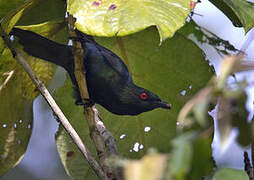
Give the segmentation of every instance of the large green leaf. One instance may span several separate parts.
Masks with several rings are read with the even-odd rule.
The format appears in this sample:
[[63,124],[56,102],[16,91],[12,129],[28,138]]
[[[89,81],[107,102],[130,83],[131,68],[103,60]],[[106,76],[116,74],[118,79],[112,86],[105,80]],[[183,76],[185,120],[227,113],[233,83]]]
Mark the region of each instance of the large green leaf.
[[[12,57],[12,55],[9,49],[5,48],[0,56],[0,77],[4,80],[0,82],[0,87],[5,80],[6,84],[0,89],[0,151],[0,175],[1,175],[16,165],[22,158],[26,150],[31,134],[33,119],[33,110],[32,112],[33,99],[38,95],[38,91],[22,68]],[[54,65],[24,54],[26,60],[36,73],[39,79],[47,84],[51,80],[54,73]],[[26,27],[25,29],[32,30],[42,34],[47,37],[56,37],[56,33],[64,26],[63,22],[50,22],[39,25]],[[4,75],[9,73],[7,72],[13,72],[8,81]]]
[[183,26],[188,15],[190,11],[190,0],[121,0],[69,0],[68,2],[67,11],[71,14],[77,19],[76,23],[76,27],[82,31],[88,34],[98,36],[105,36],[109,37],[117,35],[122,36],[128,35],[142,30],[150,26],[156,26],[159,32],[161,40],[162,41],[169,37],[172,37],[176,30]]
[[[185,102],[203,86],[205,85],[212,75],[212,70],[205,59],[201,50],[191,41],[181,35],[177,34],[171,39],[166,40],[162,46],[158,46],[159,37],[155,28],[150,28],[142,32],[121,38],[97,38],[96,40],[101,44],[112,50],[120,56],[128,67],[134,81],[139,85],[152,91],[157,94],[163,99],[172,103],[172,110],[158,109],[144,113],[138,116],[117,116],[109,112],[98,105],[100,116],[103,120],[106,126],[113,134],[116,139],[120,154],[130,158],[137,158],[142,156],[148,148],[153,147],[157,148],[161,152],[170,152],[170,139],[174,137],[176,133],[176,120],[178,112]],[[84,179],[87,167],[79,166],[79,164],[84,164],[85,159],[75,149],[67,136],[70,136],[61,129],[60,129],[56,140],[59,152],[65,167],[73,179]],[[56,99],[68,118],[86,143],[90,141],[88,136],[89,132],[83,116],[82,109],[74,105],[74,99],[71,99],[71,82],[67,82],[56,94]],[[67,158],[66,152],[75,152],[74,158]],[[75,167],[79,168],[78,172],[70,171]]]
[[211,0],[211,2],[225,14],[232,22],[235,26],[240,27],[238,26],[242,27],[242,25],[247,33],[254,25],[254,4],[245,0]]

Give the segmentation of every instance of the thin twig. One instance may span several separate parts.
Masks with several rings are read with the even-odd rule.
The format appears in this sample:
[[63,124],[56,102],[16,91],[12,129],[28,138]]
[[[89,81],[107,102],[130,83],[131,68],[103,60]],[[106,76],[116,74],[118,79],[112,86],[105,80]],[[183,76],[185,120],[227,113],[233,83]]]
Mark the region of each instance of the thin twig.
[[248,154],[245,150],[244,152],[244,166],[245,164],[244,168],[249,177],[250,180],[254,180],[253,172],[253,168],[250,162],[250,160],[248,156]]
[[6,86],[8,82],[11,78],[14,73],[14,70],[12,70],[9,72],[3,73],[3,75],[7,75],[7,77],[3,83],[3,84],[0,85],[0,93],[2,89]]
[[73,140],[87,160],[97,175],[102,179],[107,179],[105,174],[100,167],[96,161],[83,143],[81,139],[69,122],[61,110],[58,106],[53,98],[48,91],[45,86],[37,77],[32,69],[26,61],[22,54],[15,48],[14,44],[10,41],[9,37],[5,32],[3,29],[1,23],[0,26],[0,34],[8,48],[11,50],[13,56],[17,61],[22,66],[29,76],[33,82],[37,87],[41,94],[49,105],[54,113],[57,117],[66,130],[70,135]]

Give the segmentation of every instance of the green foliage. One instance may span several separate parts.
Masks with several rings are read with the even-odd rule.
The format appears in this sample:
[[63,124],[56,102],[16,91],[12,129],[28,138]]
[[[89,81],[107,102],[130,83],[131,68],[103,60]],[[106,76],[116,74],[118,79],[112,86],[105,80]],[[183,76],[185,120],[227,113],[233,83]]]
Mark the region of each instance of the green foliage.
[[[221,146],[223,147],[226,143],[230,134],[232,127],[238,128],[240,132],[238,139],[241,145],[246,146],[250,144],[252,140],[251,136],[251,129],[247,123],[247,119],[249,114],[245,106],[247,96],[244,90],[247,86],[247,83],[243,82],[234,83],[228,84],[227,81],[228,77],[233,73],[244,70],[241,68],[246,68],[241,65],[242,59],[242,54],[237,56],[229,56],[225,58],[221,64],[220,70],[220,74],[218,78],[214,77],[211,80],[209,84],[205,87],[184,106],[179,114],[178,118],[178,122],[181,128],[188,128],[197,124],[202,127],[204,124],[208,124],[209,118],[207,118],[208,114],[206,113],[210,108],[212,104],[218,103],[218,112],[216,116],[218,123],[218,127],[220,136]],[[202,117],[200,121],[200,114],[204,114]]]
[[[99,106],[100,116],[108,129],[116,139],[119,151],[122,156],[133,158],[139,158],[143,156],[149,147],[154,147],[161,152],[169,152],[171,147],[169,142],[176,134],[175,130],[176,126],[176,119],[179,111],[185,102],[203,86],[204,86],[213,74],[213,70],[204,59],[202,52],[195,44],[181,35],[177,34],[171,39],[166,40],[162,46],[158,46],[159,37],[154,27],[150,28],[145,31],[121,38],[95,38],[99,43],[112,50],[122,58],[129,69],[133,79],[137,84],[154,92],[164,99],[172,103],[173,107],[171,111],[159,109],[136,116],[118,116],[111,113]],[[77,108],[74,104],[74,99],[69,98],[72,91],[70,82],[66,82],[68,83],[56,93],[56,98],[57,102],[64,111],[66,115],[78,132],[83,138],[86,143],[89,135],[88,128],[80,128],[80,124],[84,122],[82,112],[77,113]],[[69,138],[63,138],[69,135],[63,132],[61,128],[57,138],[57,142],[60,153],[68,172],[70,172],[71,164],[74,164],[74,161],[66,161],[66,150],[62,144],[69,144]],[[72,172],[71,177],[75,179],[80,175],[81,171],[85,177],[87,167],[83,166],[78,175]],[[80,153],[76,153],[77,164],[85,162]],[[137,141],[140,145],[137,152],[132,148]],[[144,131],[146,126],[152,129],[148,132]],[[62,94],[68,92],[68,99]],[[184,90],[186,90],[185,96],[180,93]],[[123,139],[119,139],[122,134],[126,135]],[[75,148],[70,150],[68,145],[68,151],[76,151]],[[197,69],[194,67],[200,67]]]
[[[82,31],[89,34],[99,36],[95,38],[97,42],[113,51],[123,59],[129,70],[135,83],[154,92],[171,103],[173,107],[170,111],[159,109],[136,116],[118,116],[110,113],[98,105],[99,112],[104,123],[116,139],[120,155],[126,158],[143,158],[138,162],[140,169],[140,178],[162,177],[166,179],[200,179],[205,176],[212,176],[213,165],[210,145],[212,137],[211,120],[207,111],[214,107],[214,103],[220,98],[218,111],[222,118],[219,122],[219,128],[222,144],[227,140],[230,130],[234,127],[238,128],[240,133],[238,140],[243,145],[248,145],[253,141],[254,125],[246,122],[248,114],[245,107],[246,97],[243,89],[248,85],[244,82],[235,84],[234,89],[226,84],[227,78],[239,68],[239,58],[224,65],[220,76],[217,81],[212,76],[214,72],[205,59],[203,52],[189,39],[189,35],[194,35],[198,42],[211,44],[218,52],[225,54],[227,50],[236,51],[236,49],[226,41],[203,29],[192,22],[188,23],[184,22],[190,11],[190,1],[184,0],[177,1],[171,0],[125,0],[69,0],[67,6],[68,12],[77,18],[76,27]],[[32,101],[39,93],[27,75],[12,57],[11,52],[6,48],[2,39],[0,39],[0,175],[4,174],[21,160],[26,150],[31,133],[33,121],[32,113]],[[0,0],[0,23],[8,34],[15,24],[20,28],[34,31],[48,38],[66,44],[68,35],[66,34],[64,18],[65,14],[65,0],[35,0],[31,1],[17,0],[8,1]],[[70,177],[76,180],[96,178],[90,167],[61,125],[56,136],[57,147],[63,164]],[[90,139],[87,125],[81,107],[75,106],[72,96],[72,84],[68,78],[63,87],[56,92],[55,97],[58,103],[93,155],[96,156],[94,147]],[[243,26],[246,32],[254,26],[254,12],[253,3],[242,0],[213,0],[212,2],[237,26]],[[53,65],[29,56],[22,52],[42,82],[49,83],[55,70]],[[244,179],[248,178],[244,171],[228,169],[222,169],[215,172],[213,179]],[[145,155],[150,147],[156,148],[160,153],[167,153],[164,155]],[[178,118],[180,132],[176,133],[176,122]],[[155,163],[161,163],[159,168]],[[146,174],[147,170],[152,175]],[[105,36],[109,38],[100,37]]]

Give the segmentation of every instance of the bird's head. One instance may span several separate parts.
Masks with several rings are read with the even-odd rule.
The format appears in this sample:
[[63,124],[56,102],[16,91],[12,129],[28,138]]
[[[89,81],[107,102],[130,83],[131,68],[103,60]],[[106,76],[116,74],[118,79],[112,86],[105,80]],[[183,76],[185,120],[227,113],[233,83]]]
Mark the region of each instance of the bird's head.
[[124,104],[128,106],[128,112],[131,112],[130,115],[135,115],[152,110],[158,108],[171,109],[171,104],[170,104],[167,102],[162,100],[156,95],[148,90],[145,89],[137,86],[133,84],[130,84],[123,92],[121,95],[121,99]]

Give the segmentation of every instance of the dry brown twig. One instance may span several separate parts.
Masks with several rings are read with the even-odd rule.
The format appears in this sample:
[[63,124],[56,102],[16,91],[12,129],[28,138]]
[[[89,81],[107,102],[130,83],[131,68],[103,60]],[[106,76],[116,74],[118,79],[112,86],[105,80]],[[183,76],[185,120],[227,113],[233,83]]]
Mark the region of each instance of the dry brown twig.
[[[108,152],[109,156],[114,155],[118,155],[118,153],[115,140],[110,132],[106,128],[100,118],[99,119],[98,111],[95,106],[90,107],[84,107],[84,115],[86,118],[87,123],[89,127],[90,136],[96,148],[100,163],[104,171],[107,175],[109,179],[118,179],[118,180],[122,179],[122,174],[117,171],[112,170],[112,168],[106,165],[105,161],[108,156],[106,151],[106,148]],[[85,104],[85,100],[89,99],[89,96],[86,83],[85,70],[83,66],[83,60],[86,60],[83,58],[84,50],[81,46],[81,43],[77,41],[72,41],[73,51],[75,70],[75,75],[79,87],[81,99]],[[75,19],[70,15],[68,15],[69,35],[75,39],[76,35],[74,23],[75,23]]]

